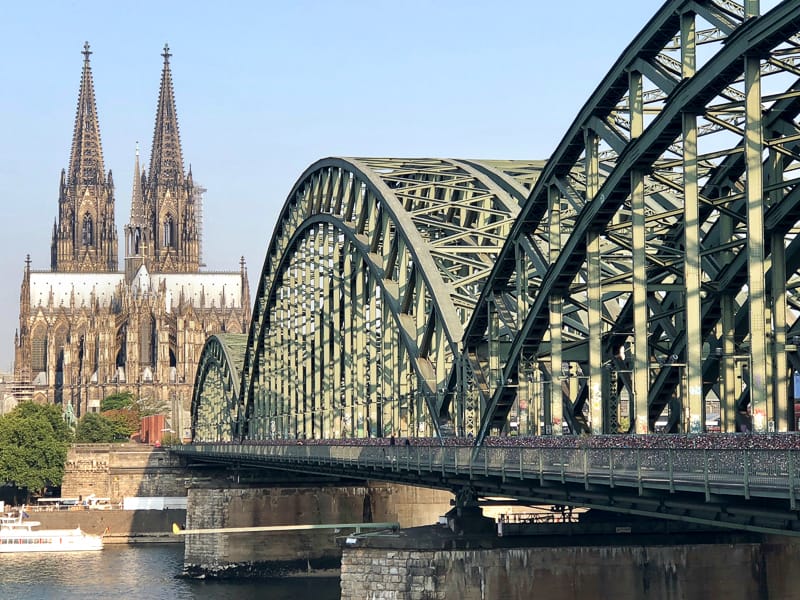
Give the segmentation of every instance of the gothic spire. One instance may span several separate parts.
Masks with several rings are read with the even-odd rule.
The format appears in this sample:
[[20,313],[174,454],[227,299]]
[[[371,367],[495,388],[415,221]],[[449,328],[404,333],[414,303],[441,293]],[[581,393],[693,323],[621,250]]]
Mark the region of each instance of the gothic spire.
[[130,225],[144,225],[146,222],[145,217],[144,198],[142,188],[142,173],[139,160],[139,146],[136,142],[134,174],[133,181],[130,220]]
[[97,185],[104,183],[104,170],[101,144],[90,59],[91,53],[89,43],[85,42],[83,50],[84,60],[74,128],[68,176],[70,184]]
[[166,43],[162,56],[164,60],[152,147],[149,178],[153,184],[182,184],[184,177],[182,155],[172,80],[169,61],[170,55],[169,48]]

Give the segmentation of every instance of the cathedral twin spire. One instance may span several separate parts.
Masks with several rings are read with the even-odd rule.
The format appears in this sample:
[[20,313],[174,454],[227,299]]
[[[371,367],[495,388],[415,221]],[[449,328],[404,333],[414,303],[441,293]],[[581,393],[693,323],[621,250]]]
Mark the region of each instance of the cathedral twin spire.
[[111,172],[105,175],[90,59],[91,52],[86,42],[83,51],[84,58],[68,173],[62,170],[59,195],[59,215],[54,227],[51,246],[51,268],[55,271],[116,271],[118,256],[114,211],[113,181]]
[[[149,171],[147,177],[140,169],[137,145],[130,222],[126,228],[126,272],[131,276],[142,264],[152,271],[197,272],[199,268],[199,231],[195,208],[200,196],[194,189],[191,173],[184,175],[183,162],[169,59],[169,48],[165,45],[163,56],[164,60]],[[105,175],[90,58],[91,52],[87,41],[83,50],[84,60],[68,171],[62,171],[59,201],[59,214],[54,227],[51,251],[51,267],[53,271],[116,272],[118,263],[117,236],[114,215],[114,189],[111,171]]]

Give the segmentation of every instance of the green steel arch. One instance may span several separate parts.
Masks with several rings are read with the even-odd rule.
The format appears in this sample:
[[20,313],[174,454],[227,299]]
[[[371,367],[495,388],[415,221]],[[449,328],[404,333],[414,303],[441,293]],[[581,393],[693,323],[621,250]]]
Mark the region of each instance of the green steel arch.
[[[787,430],[792,407],[787,396],[791,367],[797,369],[796,344],[786,343],[798,316],[795,293],[798,159],[798,100],[800,3],[788,0],[757,17],[757,3],[668,1],[631,43],[575,119],[525,203],[467,326],[463,354],[469,358],[472,384],[480,390],[482,405],[479,440],[521,418],[523,400],[535,415],[529,422],[531,433],[561,433],[565,420],[572,432],[650,432],[659,418],[667,417],[668,430],[702,432],[710,399],[719,402],[723,429]],[[523,286],[533,263],[524,253],[533,238],[548,238],[548,271],[537,285]],[[630,427],[622,427],[619,408],[629,407]],[[498,305],[520,307],[516,314],[506,314]],[[451,389],[464,395],[451,377]]]
[[202,350],[195,378],[191,408],[192,438],[193,442],[228,441],[236,440],[239,417],[241,410],[240,386],[241,382],[241,368],[244,362],[247,338],[246,334],[217,334],[209,337]]
[[441,435],[476,420],[478,407],[461,404],[459,414],[452,414],[443,393],[475,301],[519,210],[519,202],[531,187],[544,163],[463,161],[439,159],[358,159],[328,158],[309,166],[288,196],[268,249],[258,288],[242,374],[244,413],[242,435],[249,438],[324,438],[405,435]]
[[[703,431],[707,408],[717,403],[723,431],[795,428],[791,379],[800,368],[799,223],[800,105],[800,1],[786,0],[760,17],[754,0],[676,0],[665,3],[635,38],[589,98],[548,162],[423,159],[323,159],[306,170],[289,194],[267,252],[242,362],[236,417],[228,435],[251,438],[354,437],[395,433],[405,435],[518,433],[527,434],[650,432],[661,425],[668,431]],[[229,406],[221,387],[206,376],[195,390],[197,405]]]

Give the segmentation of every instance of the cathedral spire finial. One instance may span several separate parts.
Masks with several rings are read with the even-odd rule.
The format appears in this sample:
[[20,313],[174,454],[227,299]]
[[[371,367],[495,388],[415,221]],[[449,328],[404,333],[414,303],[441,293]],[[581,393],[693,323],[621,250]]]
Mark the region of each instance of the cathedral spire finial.
[[174,95],[169,59],[172,55],[166,43],[162,54],[164,58],[154,132],[153,143],[150,160],[149,178],[155,182],[163,182],[176,181],[182,184],[184,179],[183,163]]
[[88,41],[85,41],[84,46],[82,53],[83,54],[85,58],[85,62],[89,62],[89,57],[92,53],[90,49],[90,45]]

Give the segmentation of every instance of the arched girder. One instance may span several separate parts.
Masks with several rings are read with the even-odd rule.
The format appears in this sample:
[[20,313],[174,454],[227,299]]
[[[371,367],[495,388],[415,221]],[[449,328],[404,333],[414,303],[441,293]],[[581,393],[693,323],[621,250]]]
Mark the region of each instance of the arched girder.
[[[389,329],[396,330],[399,344],[403,347],[392,347],[391,363],[398,363],[404,356],[410,370],[408,375],[419,381],[431,381],[435,376],[435,367],[421,349],[420,344],[437,333],[427,330],[428,326],[435,327],[435,321],[426,323],[426,331],[418,332],[415,326],[414,315],[406,311],[417,303],[404,303],[397,282],[386,278],[381,257],[372,252],[366,239],[346,223],[330,215],[318,214],[307,219],[294,231],[287,245],[292,251],[284,253],[278,266],[278,273],[297,267],[292,261],[297,251],[311,238],[316,236],[317,245],[321,229],[328,237],[323,244],[340,244],[339,255],[345,257],[354,251],[358,258],[351,261],[359,264],[356,270],[365,269],[367,281],[373,286],[364,291],[365,296],[380,295],[380,329],[384,332]],[[270,333],[274,332],[272,318],[268,317],[264,320],[265,334],[260,337],[264,341],[258,350],[264,354],[280,350],[270,343],[275,339]],[[292,340],[295,352],[307,357],[316,350],[312,347],[301,348],[295,343],[305,341],[303,337]],[[266,416],[258,413],[258,407],[247,410],[250,420],[257,420]],[[359,273],[339,273],[335,275],[330,267],[330,277],[346,278],[359,277]],[[326,381],[327,377],[323,374],[320,383],[322,388],[333,390],[335,381]],[[282,286],[273,287],[271,304],[275,304],[278,296],[282,295]],[[313,303],[313,312],[331,311],[323,304]],[[432,414],[436,407],[430,403],[431,395],[424,396],[427,410]],[[387,326],[384,320],[385,308],[391,313],[393,324]],[[285,408],[291,412],[303,412],[303,410],[292,405],[292,398]],[[303,380],[295,374],[289,373],[288,380]],[[312,315],[307,315],[299,319],[305,324]],[[380,339],[367,339],[367,343],[378,344]],[[312,272],[319,269],[321,265],[311,265]],[[428,416],[432,423],[436,419]],[[296,310],[293,318],[298,319]],[[305,393],[300,398],[306,400]],[[322,364],[323,369],[330,365]],[[329,257],[320,257],[325,261]]]
[[[516,392],[515,384],[525,352],[535,355],[542,352],[542,341],[564,326],[560,315],[568,303],[582,304],[570,295],[580,286],[596,290],[603,280],[603,265],[593,266],[602,255],[602,241],[608,242],[616,224],[648,217],[644,183],[675,192],[681,212],[662,212],[657,218],[664,219],[662,239],[685,214],[687,189],[670,173],[669,154],[681,161],[681,174],[690,161],[696,173],[688,179],[702,182],[711,170],[703,161],[714,161],[713,153],[689,155],[682,136],[697,135],[685,115],[702,114],[711,102],[743,103],[744,93],[740,93],[741,55],[768,56],[771,49],[797,34],[797,12],[788,1],[757,20],[750,20],[728,37],[725,45],[695,74],[695,12],[720,28],[717,40],[734,30],[738,17],[711,2],[688,4],[675,2],[665,5],[629,47],[579,115],[537,183],[518,220],[474,312],[465,337],[467,353],[485,343],[492,313],[489,307],[517,273],[515,244],[531,232],[555,231],[559,238],[551,237],[551,266],[541,285],[526,299],[530,309],[524,322],[509,340],[502,356],[498,385],[486,389],[479,440],[491,429],[503,425]],[[591,348],[594,338],[602,351],[601,337],[609,328],[602,325],[604,292],[587,292],[584,301],[589,308],[589,353],[593,378],[601,370],[600,351]],[[563,209],[565,186],[561,183],[578,171],[583,173],[585,205],[565,225],[551,218]],[[669,61],[661,55],[678,32],[681,36],[678,47],[682,52],[676,76],[670,77]],[[648,100],[641,83],[644,76],[661,88],[651,109],[655,116],[647,123],[642,107]],[[635,265],[629,269],[633,294],[645,292],[636,302],[652,297]],[[737,120],[705,116],[710,124],[703,132],[735,128]],[[675,263],[671,285],[680,285],[689,272],[681,257]],[[602,178],[603,143],[614,167]],[[644,326],[636,343],[651,348]],[[645,203],[636,206],[629,198],[632,192]],[[629,121],[619,117],[622,108],[630,113]],[[644,266],[646,254],[632,260]],[[634,240],[634,247],[644,249],[643,240]],[[561,347],[560,334],[557,348],[559,367]],[[487,369],[483,364],[473,362],[473,368]],[[618,240],[612,240],[619,249],[625,246]],[[787,72],[794,70],[789,58]],[[724,214],[724,205],[714,209]]]
[[192,437],[193,442],[230,441],[237,439],[237,431],[238,419],[241,412],[240,391],[241,377],[240,370],[243,363],[247,339],[245,334],[215,334],[207,339],[201,353],[195,377],[191,407]]
[[[461,338],[472,304],[514,219],[522,193],[511,184],[512,194],[497,183],[504,176],[489,177],[467,162],[433,159],[328,159],[317,162],[305,171],[289,195],[272,238],[260,280],[242,376],[247,407],[243,434],[253,437],[319,435],[334,427],[330,435],[363,435],[371,432],[345,428],[333,416],[333,383],[327,377],[342,381],[343,358],[323,346],[336,339],[344,343],[342,331],[323,335],[324,328],[351,319],[345,326],[360,339],[351,340],[353,356],[363,356],[366,326],[384,324],[384,304],[398,328],[391,330],[402,342],[408,365],[402,365],[402,382],[396,376],[388,387],[393,398],[419,396],[434,416],[428,425],[436,434],[450,419],[438,394]],[[315,315],[302,306],[301,295],[290,305],[285,298],[300,288],[305,299],[357,294],[360,303],[342,308],[335,316]],[[387,396],[376,393],[378,373],[355,357],[356,374],[368,380],[367,388],[351,389],[347,401],[352,408],[361,395],[382,399]],[[267,365],[271,343],[283,344],[281,364]],[[322,376],[311,372],[337,359],[337,374]],[[315,339],[302,352],[299,330],[307,326],[303,334]],[[287,377],[270,379],[275,368],[295,370]],[[393,361],[399,374],[401,356],[384,356],[385,362]],[[325,389],[319,404],[308,391]],[[520,172],[529,180],[532,171],[519,162]],[[345,265],[350,279],[336,281]],[[330,278],[318,276],[324,262]],[[292,323],[292,318],[303,311],[304,316]],[[291,323],[282,330],[279,323]]]

